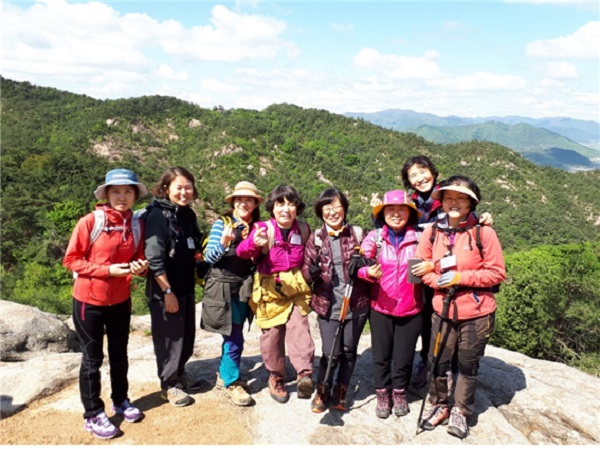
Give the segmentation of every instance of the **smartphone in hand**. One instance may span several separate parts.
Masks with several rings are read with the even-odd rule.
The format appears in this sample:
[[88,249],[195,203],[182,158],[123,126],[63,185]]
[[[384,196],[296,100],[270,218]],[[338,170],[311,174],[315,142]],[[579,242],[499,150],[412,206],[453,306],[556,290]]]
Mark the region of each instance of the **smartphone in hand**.
[[417,284],[422,282],[421,278],[412,274],[412,270],[415,265],[421,263],[422,261],[421,259],[417,258],[412,258],[408,259],[408,268],[407,279],[409,283],[413,284]]

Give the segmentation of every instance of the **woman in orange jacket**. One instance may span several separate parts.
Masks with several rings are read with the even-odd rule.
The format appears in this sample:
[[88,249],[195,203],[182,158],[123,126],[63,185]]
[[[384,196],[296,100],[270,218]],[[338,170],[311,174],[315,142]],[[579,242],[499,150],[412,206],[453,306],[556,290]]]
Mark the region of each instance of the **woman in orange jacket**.
[[[446,217],[424,230],[415,256],[434,263],[434,271],[422,276],[423,282],[434,289],[433,306],[434,312],[432,328],[440,331],[442,347],[436,364],[434,358],[436,339],[431,341],[429,358],[432,365],[432,375],[429,394],[432,407],[420,424],[423,429],[432,430],[438,425],[449,422],[448,433],[463,439],[468,435],[467,418],[473,415],[479,362],[484,353],[486,345],[493,331],[496,304],[492,288],[503,281],[506,275],[501,245],[494,230],[490,226],[480,226],[474,212],[480,200],[480,193],[476,184],[465,176],[451,176],[445,185],[432,193],[432,198],[441,201]],[[454,393],[454,405],[451,410],[446,375],[455,352],[458,359],[459,374]],[[443,316],[443,301],[448,294],[452,297],[447,316]]]

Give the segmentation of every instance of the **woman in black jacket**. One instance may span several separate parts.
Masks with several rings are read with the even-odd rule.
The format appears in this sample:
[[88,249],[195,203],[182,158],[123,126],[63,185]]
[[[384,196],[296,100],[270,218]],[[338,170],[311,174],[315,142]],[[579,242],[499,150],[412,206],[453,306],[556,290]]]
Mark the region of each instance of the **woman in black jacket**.
[[185,373],[185,365],[193,353],[195,336],[195,254],[200,248],[201,235],[195,213],[190,206],[192,201],[198,197],[193,175],[183,167],[171,167],[163,174],[153,191],[155,198],[145,214],[145,255],[149,263],[149,272],[146,285],[146,293],[149,303],[152,335],[161,387],[161,397],[175,406],[185,406],[192,402],[186,391],[193,389]]
[[[340,315],[344,294],[350,281],[349,265],[356,248],[361,245],[363,230],[357,226],[349,226],[345,220],[348,209],[348,199],[339,189],[331,188],[321,193],[314,203],[314,212],[325,223],[311,234],[306,244],[302,272],[308,283],[312,284],[313,294],[310,307],[318,314],[318,322],[322,340],[322,355],[319,368],[317,390],[311,404],[312,411],[316,413],[325,412],[331,399],[332,408],[343,411],[347,410],[347,392],[350,379],[356,363],[358,342],[367,319],[369,310],[369,286],[363,280],[356,280],[353,285],[348,311],[341,326],[339,339],[332,353],[335,332],[340,325]],[[339,367],[332,397],[329,390],[337,367]],[[328,363],[331,358],[329,378],[325,379]]]

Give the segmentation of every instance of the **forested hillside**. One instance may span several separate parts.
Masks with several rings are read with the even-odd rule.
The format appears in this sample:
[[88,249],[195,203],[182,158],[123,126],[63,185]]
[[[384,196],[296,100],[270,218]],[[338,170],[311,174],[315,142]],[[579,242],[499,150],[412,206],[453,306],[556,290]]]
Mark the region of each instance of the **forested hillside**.
[[[536,166],[513,151],[492,143],[431,144],[414,134],[391,131],[362,120],[286,104],[273,105],[261,111],[202,108],[174,98],[158,96],[105,101],[2,78],[1,82],[2,184],[2,297],[62,311],[70,296],[71,277],[59,264],[71,231],[78,218],[94,207],[93,190],[100,184],[107,169],[118,167],[132,168],[149,188],[170,165],[184,165],[196,175],[201,198],[195,208],[206,230],[216,215],[225,209],[224,197],[240,179],[253,181],[265,194],[279,183],[290,183],[300,190],[309,205],[320,191],[332,184],[347,192],[351,203],[350,219],[370,229],[370,194],[400,187],[400,169],[407,158],[421,153],[432,157],[444,178],[453,174],[467,174],[479,183],[483,198],[479,210],[493,213],[496,228],[507,254],[534,249],[538,246],[597,242],[600,235],[600,170],[572,174],[555,169]],[[304,215],[312,226],[316,223],[310,207]]]

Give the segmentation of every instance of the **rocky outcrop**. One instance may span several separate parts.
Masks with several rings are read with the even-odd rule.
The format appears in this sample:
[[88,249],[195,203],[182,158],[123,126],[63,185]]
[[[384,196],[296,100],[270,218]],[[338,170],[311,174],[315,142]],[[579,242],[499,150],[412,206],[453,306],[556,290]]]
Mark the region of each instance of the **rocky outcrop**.
[[48,353],[61,353],[78,351],[79,347],[75,332],[71,330],[64,320],[55,315],[42,312],[39,309],[7,301],[0,301],[0,361],[20,361],[30,359]]
[[[310,411],[310,401],[298,399],[295,393],[295,373],[288,363],[287,388],[292,394],[289,402],[283,406],[270,398],[267,385],[268,374],[263,367],[259,349],[259,331],[253,326],[246,334],[246,347],[242,361],[242,373],[256,402],[254,406],[240,411],[212,387],[216,381],[222,338],[198,329],[194,355],[186,368],[192,376],[205,381],[206,389],[193,397],[197,402],[184,412],[186,417],[210,409],[211,423],[202,421],[202,426],[214,425],[222,415],[239,422],[227,422],[222,430],[224,436],[233,429],[250,426],[251,432],[245,434],[254,444],[269,445],[293,444],[298,445],[368,445],[415,444],[436,445],[460,444],[459,440],[447,434],[443,426],[430,432],[417,432],[416,423],[424,390],[409,390],[410,414],[402,418],[378,419],[375,415],[375,402],[371,363],[370,335],[363,335],[359,348],[359,358],[350,388],[351,411],[343,414],[336,411],[315,414]],[[532,444],[561,445],[599,444],[600,413],[596,404],[600,401],[600,379],[561,364],[533,359],[520,354],[489,346],[481,363],[476,400],[476,414],[469,437],[462,443],[480,445],[510,444],[527,445]],[[82,412],[76,383],[79,354],[46,354],[24,362],[2,363],[0,367],[0,379],[3,415],[9,409],[16,413],[39,397],[52,395],[53,401],[44,401],[44,410],[64,413],[67,408],[79,417]],[[129,349],[131,399],[141,407],[157,394],[156,366],[151,342],[149,316],[133,318]],[[128,427],[119,444],[139,444],[152,442],[158,418],[170,413],[175,415],[178,411],[165,404],[154,405],[146,411],[150,417],[135,426],[137,434],[147,435],[147,441],[128,439]],[[178,436],[169,444],[205,444],[201,430],[191,432],[192,439],[186,440],[187,433],[176,427],[172,429],[162,428],[161,435],[171,433]],[[318,365],[321,344],[313,321],[311,328],[317,349],[315,369]],[[110,391],[107,360],[104,361],[103,391]],[[220,444],[213,430],[211,444]],[[45,444],[59,444],[57,440],[48,440]],[[37,385],[36,393],[29,387]],[[154,407],[162,407],[155,414]]]

